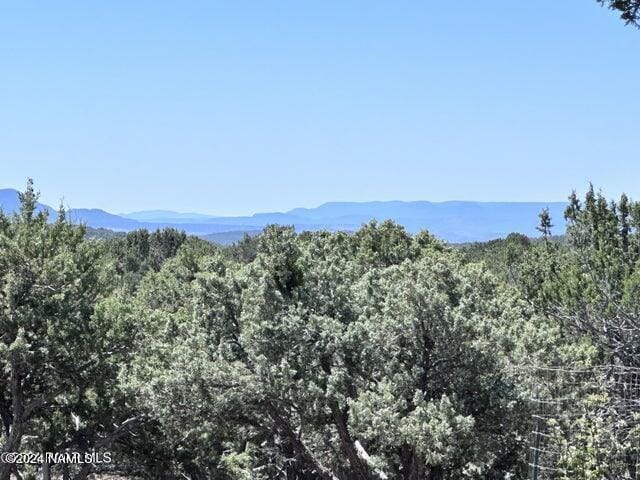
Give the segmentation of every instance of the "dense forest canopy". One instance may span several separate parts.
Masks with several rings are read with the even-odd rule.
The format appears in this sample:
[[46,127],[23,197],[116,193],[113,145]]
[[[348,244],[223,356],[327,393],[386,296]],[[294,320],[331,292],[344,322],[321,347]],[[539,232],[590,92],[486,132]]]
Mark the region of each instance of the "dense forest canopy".
[[[533,390],[540,385],[539,366],[578,368],[605,366],[640,367],[640,272],[640,205],[625,197],[613,203],[591,188],[583,200],[572,194],[566,210],[567,237],[553,238],[552,225],[565,221],[540,213],[540,239],[514,234],[502,240],[451,248],[425,231],[413,236],[392,222],[366,224],[354,234],[319,232],[297,234],[292,228],[275,225],[230,247],[220,247],[172,229],[87,239],[85,228],[68,221],[62,208],[53,222],[36,209],[37,193],[29,183],[17,214],[0,214],[0,409],[3,452],[108,452],[113,461],[66,465],[41,459],[31,464],[0,463],[0,477],[83,479],[94,473],[149,479],[504,479],[528,479]],[[611,445],[593,441],[613,431],[602,413],[609,400],[598,397],[573,424],[577,446],[565,438],[559,468],[572,473],[560,478],[632,478],[631,456],[606,457]],[[628,438],[615,447],[628,453]]]

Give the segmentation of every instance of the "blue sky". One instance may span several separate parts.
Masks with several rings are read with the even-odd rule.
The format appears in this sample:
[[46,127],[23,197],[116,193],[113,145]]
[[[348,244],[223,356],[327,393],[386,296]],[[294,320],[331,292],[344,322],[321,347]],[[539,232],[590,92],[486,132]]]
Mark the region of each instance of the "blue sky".
[[108,2],[5,2],[0,20],[0,187],[22,187],[29,175],[34,178],[44,201],[120,212],[156,208],[226,214],[281,210],[336,200],[564,200],[573,187],[583,191],[590,180],[612,196],[624,191],[639,199],[640,33],[592,0],[484,1],[278,1],[178,2],[113,0]]

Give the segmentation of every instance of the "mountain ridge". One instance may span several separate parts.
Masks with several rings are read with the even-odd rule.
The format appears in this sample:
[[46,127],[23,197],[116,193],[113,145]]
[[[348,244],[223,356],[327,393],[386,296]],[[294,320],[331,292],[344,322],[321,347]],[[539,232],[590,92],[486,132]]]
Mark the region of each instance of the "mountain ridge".
[[[561,221],[566,202],[483,202],[454,200],[442,202],[397,200],[393,201],[350,202],[326,202],[314,208],[299,207],[283,212],[257,212],[252,215],[223,217],[196,213],[185,213],[168,210],[146,210],[117,215],[98,208],[85,208],[69,209],[68,214],[71,220],[95,228],[104,228],[116,231],[129,231],[141,228],[152,230],[168,227],[176,228],[195,235],[225,238],[235,238],[243,232],[255,233],[271,223],[292,225],[299,231],[310,230],[353,231],[371,220],[383,221],[389,219],[401,224],[412,234],[425,229],[444,240],[455,243],[489,240],[506,236],[513,231],[532,236],[537,234],[538,215],[543,208],[548,208],[556,224],[556,234],[565,233]],[[12,212],[19,208],[18,191],[13,189],[0,189],[0,207],[6,212]],[[53,219],[57,214],[53,208],[40,203],[38,208],[47,210]]]

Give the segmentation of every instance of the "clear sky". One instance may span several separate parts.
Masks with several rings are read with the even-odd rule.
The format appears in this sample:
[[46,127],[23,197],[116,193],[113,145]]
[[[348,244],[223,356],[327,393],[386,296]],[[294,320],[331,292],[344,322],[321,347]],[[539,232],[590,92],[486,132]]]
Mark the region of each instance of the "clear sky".
[[0,19],[0,187],[20,188],[33,176],[45,202],[120,212],[157,208],[223,214],[281,210],[336,200],[564,200],[573,187],[583,191],[589,180],[612,196],[623,191],[640,198],[640,33],[591,0],[332,1],[80,1],[30,2],[4,2]]

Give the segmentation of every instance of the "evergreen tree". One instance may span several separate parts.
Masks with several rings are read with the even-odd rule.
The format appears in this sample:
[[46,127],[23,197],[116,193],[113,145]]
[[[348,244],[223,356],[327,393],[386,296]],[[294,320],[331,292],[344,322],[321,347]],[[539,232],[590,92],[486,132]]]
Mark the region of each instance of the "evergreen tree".
[[549,237],[551,236],[551,230],[553,226],[551,217],[548,208],[545,208],[539,215],[539,220],[540,218],[539,225],[535,228],[542,233],[545,244],[548,244]]
[[608,6],[610,9],[619,11],[621,17],[627,24],[631,24],[636,26],[640,26],[640,0],[597,0],[600,4]]
[[[49,223],[47,211],[37,211],[37,195],[30,180],[25,191],[20,196],[20,211],[11,217],[0,214],[0,384],[0,414],[3,424],[3,452],[19,451],[26,435],[34,442],[38,442],[46,438],[47,432],[38,431],[38,423],[44,419],[52,420],[59,414],[65,417],[59,420],[68,425],[74,423],[66,407],[77,400],[77,395],[87,395],[99,369],[100,357],[97,352],[101,333],[92,318],[96,304],[107,292],[107,285],[102,275],[104,266],[101,261],[98,248],[84,241],[84,228],[68,223],[62,207],[55,222]],[[0,463],[0,479],[8,480],[13,465]]]
[[509,352],[522,349],[518,335],[528,324],[529,314],[512,290],[504,289],[478,266],[463,267],[455,253],[425,233],[413,239],[402,228],[390,222],[366,225],[354,235],[322,232],[297,236],[291,228],[269,227],[260,237],[255,261],[240,265],[219,254],[201,257],[193,264],[181,253],[141,283],[132,316],[143,320],[136,358],[125,376],[141,407],[159,420],[176,452],[184,452],[174,471],[194,478],[417,479],[497,478],[507,472],[523,472],[524,444],[512,436],[527,430],[528,415],[514,377],[509,372]]

